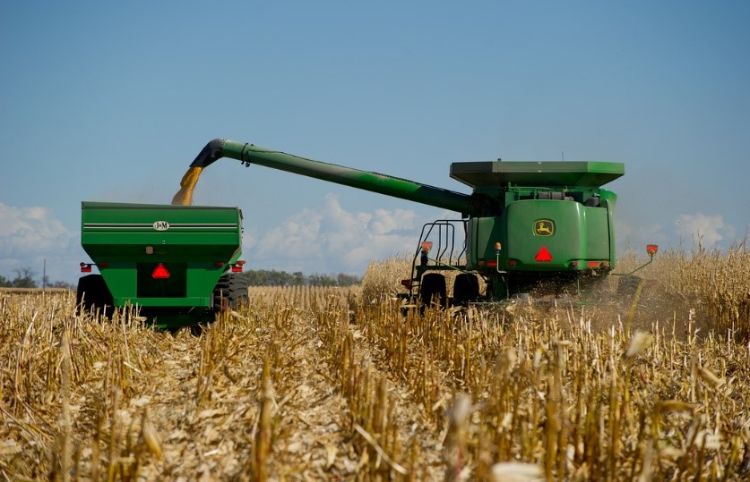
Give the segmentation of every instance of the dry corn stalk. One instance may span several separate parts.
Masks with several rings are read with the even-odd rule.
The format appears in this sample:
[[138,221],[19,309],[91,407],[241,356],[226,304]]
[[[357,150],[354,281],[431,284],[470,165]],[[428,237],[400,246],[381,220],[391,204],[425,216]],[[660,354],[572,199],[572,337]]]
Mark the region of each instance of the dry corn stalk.
[[[54,472],[62,480],[62,458],[55,459],[56,472],[44,453],[64,442],[63,409],[70,413],[70,477],[115,479],[199,477],[238,478],[261,430],[264,382],[257,374],[266,357],[271,361],[271,383],[279,398],[267,432],[273,435],[266,460],[268,478],[308,477],[375,480],[433,480],[458,471],[478,480],[493,480],[493,462],[515,460],[550,472],[553,479],[586,480],[620,479],[743,480],[750,440],[744,407],[750,405],[750,352],[742,338],[742,303],[743,275],[724,265],[728,260],[706,253],[684,259],[685,271],[665,274],[664,285],[677,286],[682,294],[698,287],[705,292],[692,315],[636,320],[637,328],[653,337],[643,344],[617,322],[624,314],[591,307],[541,310],[518,304],[513,312],[473,310],[466,318],[439,311],[402,318],[395,302],[365,303],[343,291],[308,288],[255,290],[252,308],[212,324],[199,336],[154,332],[131,317],[116,314],[114,323],[93,320],[91,315],[72,317],[72,299],[54,295],[41,303],[26,296],[0,294],[0,416],[9,423],[0,424],[0,472],[15,480],[32,479]],[[443,416],[457,392],[467,394],[475,404],[463,438],[448,435]],[[146,442],[147,423],[141,423],[142,444],[136,426],[148,405],[147,420],[159,435],[162,458],[156,458]],[[447,457],[437,441],[443,437],[461,448],[461,457]],[[63,402],[64,369],[69,375],[69,402]],[[62,338],[67,331],[69,361],[63,364]],[[717,326],[706,324],[705,311],[717,315]],[[736,272],[736,285],[716,278]],[[316,396],[302,397],[306,386],[316,386]],[[732,252],[731,262],[743,261],[745,254]],[[307,444],[311,433],[323,442]],[[357,433],[355,423],[372,439]],[[653,295],[646,284],[642,296]]]

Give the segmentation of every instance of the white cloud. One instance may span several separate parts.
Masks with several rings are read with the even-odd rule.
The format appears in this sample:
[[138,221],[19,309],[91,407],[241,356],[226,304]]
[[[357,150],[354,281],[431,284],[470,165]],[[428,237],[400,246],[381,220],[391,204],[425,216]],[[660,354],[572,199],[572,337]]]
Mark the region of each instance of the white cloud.
[[66,245],[70,241],[71,234],[68,230],[59,220],[55,219],[47,208],[41,207],[18,207],[10,206],[0,203],[0,257],[11,257],[42,253]]
[[618,253],[634,252],[638,254],[643,254],[646,244],[654,244],[663,245],[667,244],[668,238],[659,224],[634,225],[629,221],[617,218],[615,222],[616,223],[615,236]]
[[47,259],[49,279],[70,281],[74,274],[74,259],[80,251],[75,240],[75,234],[54,217],[48,208],[36,206],[30,207],[21,207],[11,206],[0,203],[0,273],[8,277],[14,270],[24,267],[31,267],[37,277],[41,277],[43,259]]
[[706,215],[699,213],[694,214],[681,214],[675,223],[677,231],[679,235],[692,241],[694,245],[709,248],[715,247],[720,241],[734,236],[734,229],[730,226],[726,224],[722,215]]
[[307,208],[285,220],[282,224],[261,235],[252,244],[249,251],[249,265],[259,264],[265,267],[310,273],[315,272],[351,272],[362,273],[369,261],[411,252],[415,249],[422,222],[411,209],[377,209],[371,212],[351,212],[341,205],[337,196],[328,194],[320,208]]

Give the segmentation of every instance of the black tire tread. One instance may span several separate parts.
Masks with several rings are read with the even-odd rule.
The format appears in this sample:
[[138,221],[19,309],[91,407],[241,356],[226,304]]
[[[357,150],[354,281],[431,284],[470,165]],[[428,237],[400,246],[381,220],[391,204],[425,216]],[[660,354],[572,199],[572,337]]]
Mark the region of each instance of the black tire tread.
[[477,276],[471,273],[461,273],[454,279],[453,298],[453,305],[458,306],[467,306],[469,302],[476,301],[479,297],[479,282]]
[[436,302],[434,298],[437,296],[438,298],[437,302],[441,307],[445,308],[447,303],[446,284],[444,275],[437,273],[428,273],[423,276],[420,287],[420,299],[422,306],[428,306]]
[[100,310],[104,311],[105,307],[111,312],[114,306],[113,298],[101,274],[91,274],[79,278],[76,293],[76,299],[77,313]]
[[248,279],[240,274],[226,273],[218,281],[214,290],[214,309],[221,309],[223,299],[226,303],[226,306],[231,309],[236,309],[249,302],[248,290],[249,284]]

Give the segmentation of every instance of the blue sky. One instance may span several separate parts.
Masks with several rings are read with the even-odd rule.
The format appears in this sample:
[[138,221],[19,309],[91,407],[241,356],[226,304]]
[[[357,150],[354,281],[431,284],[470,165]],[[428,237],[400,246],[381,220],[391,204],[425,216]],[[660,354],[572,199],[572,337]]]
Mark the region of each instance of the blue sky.
[[[708,246],[723,247],[747,235],[750,167],[750,2],[370,2],[3,2],[0,6],[0,163],[0,275],[11,276],[16,268],[29,265],[39,274],[43,257],[53,278],[74,281],[78,262],[86,259],[79,247],[80,200],[168,203],[186,167],[205,142],[220,135],[321,160],[378,171],[457,190],[465,189],[448,177],[449,163],[460,160],[559,160],[606,160],[626,163],[626,176],[610,185],[620,196],[617,215],[620,249],[638,248],[647,241],[691,249],[696,232]],[[362,272],[368,260],[412,249],[420,223],[443,214],[436,209],[258,167],[244,168],[234,160],[223,160],[208,168],[196,190],[195,203],[240,206],[244,212],[248,266],[320,272]]]

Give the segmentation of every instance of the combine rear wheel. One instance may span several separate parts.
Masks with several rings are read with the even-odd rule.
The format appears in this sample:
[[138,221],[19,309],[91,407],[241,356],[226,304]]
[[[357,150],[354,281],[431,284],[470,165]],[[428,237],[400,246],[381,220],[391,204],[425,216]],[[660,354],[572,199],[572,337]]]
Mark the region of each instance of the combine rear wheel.
[[85,312],[92,311],[96,312],[98,310],[104,312],[106,307],[109,316],[111,316],[114,305],[112,296],[103,278],[100,274],[91,274],[80,278],[77,286],[76,299],[76,310],[78,314]]
[[468,273],[461,273],[454,279],[453,298],[453,306],[468,306],[468,302],[476,301],[479,297],[479,282],[476,275]]
[[217,311],[222,310],[235,309],[248,304],[249,300],[248,291],[249,283],[247,278],[238,274],[228,273],[221,276],[214,290],[214,307]]
[[434,273],[430,273],[423,276],[420,289],[420,299],[423,311],[425,306],[429,306],[434,303],[444,308],[446,307],[447,299],[445,278],[442,274]]

